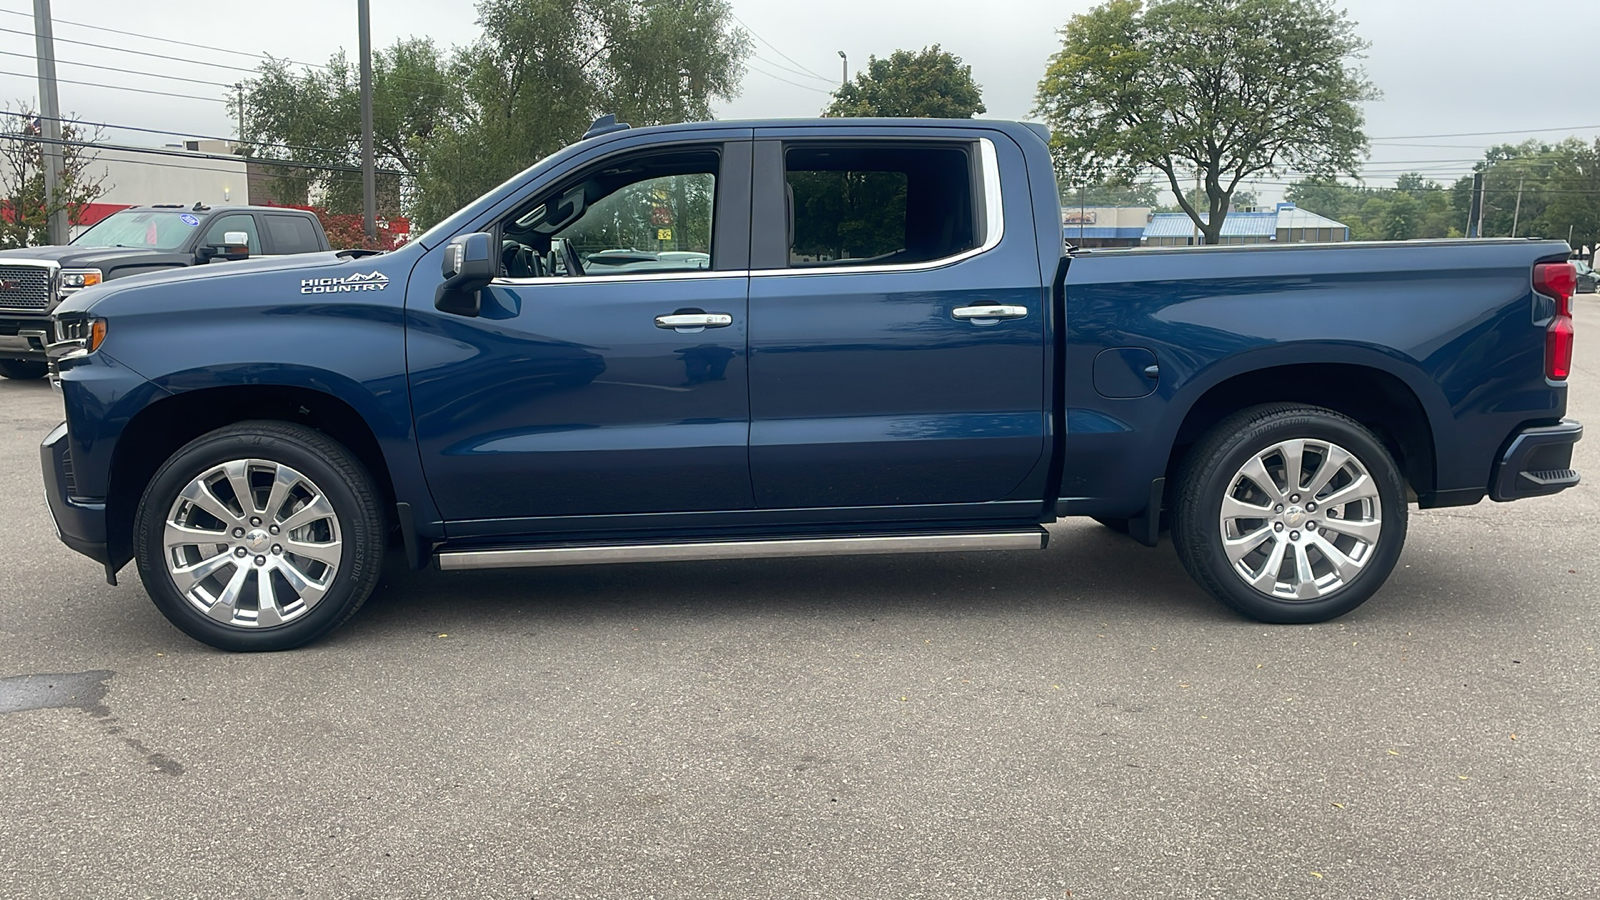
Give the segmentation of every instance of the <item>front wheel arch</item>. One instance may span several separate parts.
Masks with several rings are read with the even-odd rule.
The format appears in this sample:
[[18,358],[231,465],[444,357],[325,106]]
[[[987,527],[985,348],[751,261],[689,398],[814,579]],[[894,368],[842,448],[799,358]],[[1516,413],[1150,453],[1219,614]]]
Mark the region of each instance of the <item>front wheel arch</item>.
[[118,434],[109,477],[106,501],[107,541],[111,572],[119,569],[133,558],[133,520],[140,499],[157,470],[184,445],[208,432],[243,421],[275,421],[302,425],[323,433],[348,449],[372,476],[387,510],[392,509],[396,496],[388,464],[373,430],[355,408],[336,396],[310,389],[284,386],[244,385],[194,390],[166,397],[141,409]]

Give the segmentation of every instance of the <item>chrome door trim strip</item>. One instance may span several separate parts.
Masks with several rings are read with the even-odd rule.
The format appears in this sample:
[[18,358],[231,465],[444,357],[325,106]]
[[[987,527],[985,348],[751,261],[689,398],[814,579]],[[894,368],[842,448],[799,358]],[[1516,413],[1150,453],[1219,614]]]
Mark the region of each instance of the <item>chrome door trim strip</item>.
[[529,277],[523,278],[497,277],[491,281],[491,285],[501,287],[563,284],[570,285],[599,285],[611,283],[724,278],[747,278],[751,273],[747,270],[695,270],[689,271],[582,276],[578,277],[558,276]]
[[449,571],[460,570],[644,562],[862,555],[919,552],[957,552],[1043,549],[1048,535],[1042,527],[1020,531],[973,533],[868,536],[837,538],[816,537],[685,543],[596,545],[485,550],[444,551],[437,554],[438,568]]

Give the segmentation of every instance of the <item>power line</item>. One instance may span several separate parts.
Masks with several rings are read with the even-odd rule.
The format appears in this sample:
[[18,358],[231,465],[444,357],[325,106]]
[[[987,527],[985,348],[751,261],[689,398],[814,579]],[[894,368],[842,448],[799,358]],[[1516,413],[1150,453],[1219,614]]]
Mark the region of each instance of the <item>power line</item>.
[[[196,95],[161,91],[61,78],[57,78],[56,82],[85,86],[104,88],[151,95],[224,103],[228,102],[225,98],[207,97]],[[6,71],[0,71],[0,75],[6,75],[28,79],[32,79],[36,76]]]
[[[255,162],[265,167],[309,170],[360,175],[362,171],[361,167],[355,166],[309,163],[214,154],[176,149],[137,147],[63,139],[58,141],[39,136],[14,134],[5,137],[29,143],[51,144],[95,150],[212,161],[248,163]],[[133,160],[117,160],[121,162],[140,163],[236,174],[237,170],[212,167],[200,167]],[[377,173],[383,175],[406,176],[405,171],[381,169]]]
[[[197,49],[220,53],[265,60],[275,60],[280,59],[267,54],[256,53],[193,43],[170,38],[122,30],[96,25],[55,18],[54,23],[166,43]],[[282,61],[298,65],[326,69],[327,65],[284,59]],[[0,12],[32,19],[32,13],[0,8]],[[190,60],[179,60],[199,63],[205,65],[221,65]],[[122,49],[114,47],[102,47],[102,49]],[[242,69],[239,71],[255,71]],[[58,41],[65,40],[57,37]]]
[[[121,131],[128,131],[166,136],[239,143],[243,143],[255,147],[340,154],[352,152],[347,148],[326,148],[277,142],[251,141],[240,141],[236,138],[208,135],[192,132],[155,129],[143,127],[63,118],[61,123]],[[42,117],[36,115],[30,115],[10,110],[0,109],[0,116],[27,119],[37,119]],[[260,161],[266,161],[267,158],[256,157]]]
[[729,15],[754,37],[770,48],[780,56],[812,77],[820,79],[831,83],[832,79],[820,75],[804,66],[786,54],[775,45],[768,41],[730,10]]
[[[64,24],[121,35],[168,43],[270,62],[278,62],[315,69],[332,70],[332,66],[264,54],[203,45],[173,39],[59,19],[54,19],[55,24]],[[101,44],[56,37],[56,43],[70,43],[102,50],[109,50],[169,61],[204,66],[255,75],[261,74],[259,68],[250,68]],[[389,77],[410,83],[434,86],[449,86],[450,82],[389,73]],[[33,33],[0,27],[0,32],[29,36]],[[32,18],[32,14],[0,8],[0,12]]]
[[814,78],[829,84],[833,84],[833,79],[824,79],[817,76],[813,76],[806,73],[764,57],[759,54],[753,53],[753,58],[765,64],[773,67],[783,72],[800,77],[809,78]]
[[1449,138],[1528,134],[1564,131],[1600,130],[1600,125],[1585,125],[1552,128],[1530,129],[1523,129],[1466,133],[1415,135],[1407,135],[1375,137],[1369,139],[1373,141]]
[[808,85],[798,83],[766,71],[750,64],[750,70],[784,83],[810,91],[826,95],[831,95],[832,91],[827,91]]
[[[142,71],[65,60],[58,57],[55,62],[60,65],[69,65],[133,75],[171,80],[231,89],[233,85]],[[0,55],[4,55],[29,59],[36,59],[35,55],[0,50]]]
[[[55,37],[54,42],[72,44],[87,47],[100,51],[111,51],[136,55],[165,61],[191,64],[251,74],[258,74],[258,70],[223,64],[172,56],[168,54],[162,54],[63,38]],[[33,37],[32,32],[0,27],[0,33],[5,33]]]

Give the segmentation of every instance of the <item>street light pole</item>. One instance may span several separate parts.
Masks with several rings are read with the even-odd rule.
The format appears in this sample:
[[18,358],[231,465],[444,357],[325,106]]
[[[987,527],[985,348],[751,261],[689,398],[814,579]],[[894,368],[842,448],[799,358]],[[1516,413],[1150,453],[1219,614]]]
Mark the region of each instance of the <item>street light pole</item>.
[[848,59],[845,51],[839,49],[838,54],[842,62],[842,72],[841,87],[848,86]]
[[358,0],[359,49],[360,61],[360,100],[362,123],[362,168],[364,224],[365,234],[369,241],[377,241],[375,174],[373,124],[372,76],[369,0]]

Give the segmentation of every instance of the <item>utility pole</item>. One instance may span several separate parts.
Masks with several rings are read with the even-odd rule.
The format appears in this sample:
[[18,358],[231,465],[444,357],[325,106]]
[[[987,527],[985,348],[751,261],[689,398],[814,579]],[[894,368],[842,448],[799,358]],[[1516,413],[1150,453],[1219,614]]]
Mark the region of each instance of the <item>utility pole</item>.
[[1467,226],[1467,237],[1474,238],[1482,236],[1485,173],[1480,172],[1474,174]]
[[360,99],[362,123],[362,171],[364,204],[364,227],[367,238],[372,241],[377,240],[376,213],[376,194],[373,138],[372,74],[369,0],[358,0],[359,53],[360,57]]
[[1511,231],[1511,237],[1515,238],[1517,234],[1520,216],[1520,206],[1522,198],[1525,176],[1519,178],[1519,183],[1514,213],[1513,227]]
[[841,87],[848,86],[848,59],[845,51],[839,50],[837,52],[842,61],[842,72]]
[[70,224],[65,202],[59,193],[59,182],[64,169],[64,151],[53,45],[53,24],[49,0],[34,0],[37,69],[40,89],[42,151],[45,191],[45,209],[49,213],[47,231],[49,243],[53,245],[65,245],[70,237]]
[[237,92],[238,142],[237,152],[242,152],[244,143],[245,127],[245,109],[244,84],[240,82],[233,85]]

